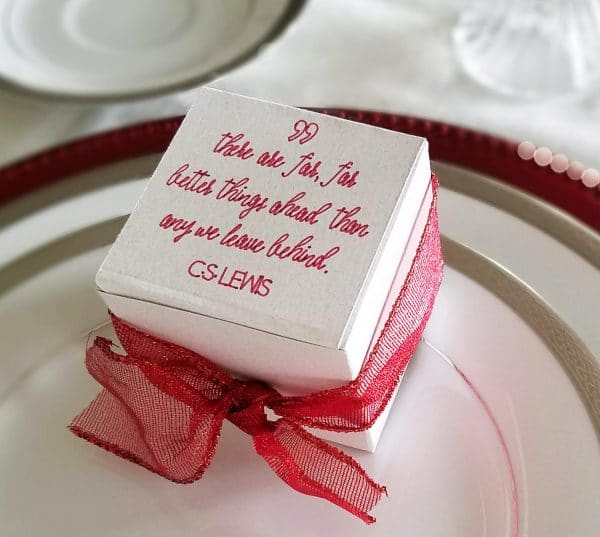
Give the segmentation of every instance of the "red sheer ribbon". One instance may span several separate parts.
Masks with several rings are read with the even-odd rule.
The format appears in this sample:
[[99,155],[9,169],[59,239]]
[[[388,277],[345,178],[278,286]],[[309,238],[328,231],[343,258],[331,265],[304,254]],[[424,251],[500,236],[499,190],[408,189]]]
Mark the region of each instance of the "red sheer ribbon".
[[[338,449],[307,432],[303,426],[342,432],[359,431],[370,428],[389,402],[418,343],[430,314],[441,280],[443,266],[436,208],[437,180],[432,176],[434,194],[428,220],[410,271],[377,342],[364,364],[357,379],[343,386],[303,396],[285,397],[264,383],[235,379],[226,371],[197,353],[141,332],[111,314],[112,322],[126,355],[115,353],[110,340],[98,336],[87,352],[86,365],[90,373],[104,388],[99,395],[69,426],[73,433],[101,447],[178,483],[190,483],[200,478],[211,461],[219,438],[223,420],[227,419],[252,437],[255,450],[281,479],[297,491],[329,500],[370,524],[375,519],[368,513],[386,492],[385,487],[376,483],[356,461]],[[276,421],[268,421],[265,414],[266,406],[280,417]]]

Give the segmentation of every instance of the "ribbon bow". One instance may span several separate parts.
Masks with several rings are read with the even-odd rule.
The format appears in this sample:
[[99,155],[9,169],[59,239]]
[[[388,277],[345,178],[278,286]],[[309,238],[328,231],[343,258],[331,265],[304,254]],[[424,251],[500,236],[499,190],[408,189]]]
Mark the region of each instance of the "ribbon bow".
[[[266,384],[252,380],[240,380],[204,357],[190,350],[147,334],[126,323],[111,313],[111,320],[126,355],[115,352],[110,340],[98,336],[86,354],[86,365],[90,373],[104,388],[96,398],[69,426],[73,433],[101,447],[178,483],[190,483],[200,478],[212,460],[224,419],[228,420],[252,437],[255,450],[281,479],[300,492],[326,499],[371,524],[375,519],[368,514],[386,492],[385,487],[376,483],[353,458],[306,431],[304,426],[341,432],[360,431],[370,428],[389,402],[424,330],[440,284],[443,264],[436,211],[437,181],[433,176],[434,195],[427,222],[411,268],[382,332],[355,380],[343,386],[303,396],[283,396]],[[266,418],[267,407],[280,417],[274,422]]]

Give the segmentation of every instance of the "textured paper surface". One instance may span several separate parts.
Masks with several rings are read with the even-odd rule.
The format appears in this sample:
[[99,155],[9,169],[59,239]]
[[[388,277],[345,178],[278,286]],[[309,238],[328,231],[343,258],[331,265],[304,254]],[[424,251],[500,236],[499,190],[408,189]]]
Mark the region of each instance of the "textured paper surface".
[[[336,348],[373,267],[377,261],[402,197],[405,184],[426,143],[422,139],[204,88],[156,170],[144,194],[98,274],[98,286],[105,291],[168,305],[317,345]],[[302,255],[304,262],[285,257],[288,247]],[[249,199],[235,201],[238,195],[250,194]]]

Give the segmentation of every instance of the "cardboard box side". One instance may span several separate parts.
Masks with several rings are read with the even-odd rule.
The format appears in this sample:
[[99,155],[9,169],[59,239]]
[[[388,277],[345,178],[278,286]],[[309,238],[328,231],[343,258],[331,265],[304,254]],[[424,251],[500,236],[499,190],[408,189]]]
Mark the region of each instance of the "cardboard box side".
[[[231,312],[232,306],[228,303],[216,302],[199,295],[192,296],[174,286],[168,287],[157,285],[124,272],[119,272],[103,264],[96,275],[96,285],[99,290],[110,294],[157,304],[163,304],[177,310],[183,310],[211,318],[225,320],[235,325],[245,326],[242,321],[232,318]],[[279,318],[273,311],[260,315],[252,311],[246,304],[238,306],[237,313],[244,312],[243,318],[252,319],[252,329],[277,335],[283,338],[304,341],[291,335],[287,338],[284,333],[293,333],[292,328],[298,328],[298,324],[288,319]],[[318,339],[327,335],[327,331],[313,326],[303,326],[303,332],[312,332]],[[323,346],[311,341],[305,341],[306,345]],[[337,349],[336,345],[326,348]]]
[[349,358],[352,370],[358,372],[364,359],[381,312],[385,309],[385,303],[392,285],[397,284],[399,279],[403,282],[409,269],[416,250],[414,234],[418,234],[418,240],[425,224],[431,200],[431,173],[427,146],[424,146],[408,180],[405,189],[396,209],[396,218],[391,222],[364,286],[355,311],[338,346],[346,351]]
[[[433,193],[430,185],[422,204],[421,209],[413,229],[400,267],[388,294],[384,307],[378,320],[377,326],[372,335],[369,346],[368,353],[374,347],[382,330],[410,269],[424,229],[433,197]],[[323,439],[374,453],[379,442],[396,397],[399,387],[397,387],[386,408],[375,422],[372,427],[364,431],[348,433],[342,433],[310,429],[315,435]]]
[[114,314],[146,332],[190,349],[203,355],[239,376],[258,378],[274,385],[284,386],[289,390],[313,391],[329,388],[351,380],[352,373],[348,366],[347,358],[342,351],[314,345],[243,326],[226,321],[133,298],[116,295],[98,290],[99,294]]

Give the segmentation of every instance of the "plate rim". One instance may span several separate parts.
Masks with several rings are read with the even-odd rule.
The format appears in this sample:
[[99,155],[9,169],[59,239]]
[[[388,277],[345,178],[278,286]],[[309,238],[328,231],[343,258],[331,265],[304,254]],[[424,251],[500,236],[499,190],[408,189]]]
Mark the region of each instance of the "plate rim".
[[536,197],[528,195],[513,186],[503,183],[488,176],[445,162],[440,162],[432,164],[443,167],[443,172],[438,175],[442,186],[452,191],[486,203],[515,217],[535,227],[558,241],[600,270],[600,236],[580,221],[564,211]]

